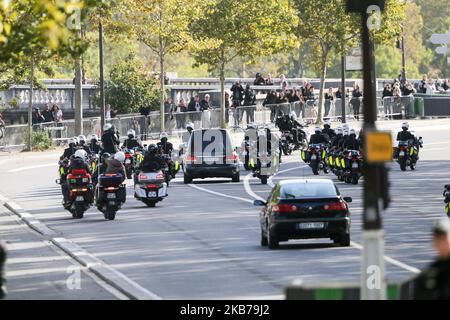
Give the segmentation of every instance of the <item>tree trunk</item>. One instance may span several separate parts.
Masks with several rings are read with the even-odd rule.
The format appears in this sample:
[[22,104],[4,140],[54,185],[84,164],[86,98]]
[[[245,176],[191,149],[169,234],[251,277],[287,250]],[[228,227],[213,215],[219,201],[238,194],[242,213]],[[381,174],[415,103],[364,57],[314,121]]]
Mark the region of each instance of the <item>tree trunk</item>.
[[34,90],[34,78],[35,60],[34,56],[31,57],[30,76],[30,83],[29,96],[28,117],[28,142],[27,140],[28,146],[28,150],[32,152],[32,136],[33,132],[32,117],[33,100]]
[[160,115],[161,121],[160,128],[161,132],[165,132],[165,115],[164,110],[165,112],[164,99],[164,57],[161,51],[160,52]]
[[75,63],[75,135],[77,136],[83,134],[83,107],[82,102],[83,98],[82,85],[82,78],[83,80],[82,71],[82,66],[81,57],[77,57]]
[[320,124],[319,125],[323,123],[324,103],[324,88],[327,71],[327,53],[324,53],[324,56],[322,60],[322,64],[320,82],[319,102],[318,109],[318,114],[316,124]]

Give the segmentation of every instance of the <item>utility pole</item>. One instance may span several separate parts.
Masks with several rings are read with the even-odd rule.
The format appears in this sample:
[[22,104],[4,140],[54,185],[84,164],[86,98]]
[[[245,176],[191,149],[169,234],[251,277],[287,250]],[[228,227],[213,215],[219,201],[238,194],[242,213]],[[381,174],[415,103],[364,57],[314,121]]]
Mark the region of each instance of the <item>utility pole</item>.
[[342,53],[341,62],[341,74],[342,78],[341,85],[341,92],[342,96],[341,101],[341,105],[342,123],[346,123],[346,109],[345,111],[346,105],[346,58],[345,53]]
[[82,74],[81,56],[76,58],[75,65],[75,135],[83,135],[83,107],[82,100],[83,102],[82,81],[83,77]]
[[385,5],[385,0],[347,0],[347,11],[361,13],[361,33],[363,53],[364,94],[363,98],[364,112],[364,121],[363,130],[365,138],[364,155],[367,160],[363,168],[364,176],[364,192],[363,231],[362,235],[363,251],[361,270],[361,300],[385,300],[387,295],[386,288],[386,281],[384,261],[384,235],[380,210],[381,204],[385,210],[389,204],[388,193],[388,184],[387,173],[383,163],[392,159],[392,143],[390,133],[377,131],[375,123],[377,119],[376,88],[374,48],[370,33],[370,28],[378,28],[379,24],[373,24],[373,19],[380,19],[382,11]]
[[403,85],[405,84],[407,79],[406,76],[406,57],[405,44],[405,40],[403,31],[403,27],[402,30],[401,46],[402,54],[402,67],[401,78],[401,82]]
[[100,98],[101,120],[101,131],[103,134],[103,129],[105,122],[105,95],[104,90],[105,92],[104,79],[104,63],[103,42],[103,28],[102,23],[103,22],[99,21],[99,46],[100,68]]
[[28,142],[27,140],[28,146],[28,150],[32,152],[32,137],[33,133],[32,114],[33,103],[34,89],[34,75],[35,63],[35,59],[34,54],[31,58],[30,75],[30,83],[29,96],[28,117]]

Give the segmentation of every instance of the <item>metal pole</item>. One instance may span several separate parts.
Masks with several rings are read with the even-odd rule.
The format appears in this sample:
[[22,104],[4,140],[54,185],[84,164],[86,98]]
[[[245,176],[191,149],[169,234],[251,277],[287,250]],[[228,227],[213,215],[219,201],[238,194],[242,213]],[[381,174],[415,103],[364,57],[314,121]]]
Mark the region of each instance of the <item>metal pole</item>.
[[27,140],[28,146],[28,150],[32,152],[32,136],[33,132],[32,115],[33,100],[34,90],[34,76],[35,60],[34,56],[31,57],[30,82],[29,98],[28,115],[28,142]]
[[[363,245],[363,256],[361,278],[361,300],[382,300],[386,299],[386,291],[385,272],[383,254],[384,256],[384,242],[382,224],[379,205],[380,191],[380,179],[382,166],[368,163],[364,167],[364,201],[362,241]],[[362,15],[362,34],[364,77],[364,94],[363,98],[364,112],[364,132],[376,129],[375,121],[377,120],[376,90],[374,49],[367,23],[369,15],[365,10]]]
[[341,59],[341,74],[342,78],[341,85],[341,92],[342,96],[341,100],[341,104],[342,112],[341,110],[342,116],[342,123],[346,123],[346,109],[345,111],[346,105],[346,79],[346,58],[345,53],[343,53]]
[[[405,46],[405,42],[404,35],[402,34],[401,44],[402,50],[402,68],[401,77],[401,81],[403,85],[406,83],[406,57]],[[403,33],[403,29],[402,28],[402,33]]]
[[105,91],[104,80],[104,63],[103,42],[103,29],[101,21],[99,23],[99,45],[100,67],[100,98],[101,120],[101,131],[103,134],[103,129],[105,122],[105,96],[104,89]]

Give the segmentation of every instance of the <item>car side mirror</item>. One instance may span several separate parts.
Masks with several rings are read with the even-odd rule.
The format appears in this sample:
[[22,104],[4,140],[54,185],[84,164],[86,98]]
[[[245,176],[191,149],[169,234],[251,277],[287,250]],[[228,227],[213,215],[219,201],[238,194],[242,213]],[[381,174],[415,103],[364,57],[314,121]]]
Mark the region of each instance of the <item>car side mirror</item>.
[[253,206],[266,206],[267,203],[261,200],[254,200],[253,204],[255,205]]
[[353,202],[352,201],[352,198],[350,197],[346,197],[342,198],[345,199],[343,200],[349,203]]

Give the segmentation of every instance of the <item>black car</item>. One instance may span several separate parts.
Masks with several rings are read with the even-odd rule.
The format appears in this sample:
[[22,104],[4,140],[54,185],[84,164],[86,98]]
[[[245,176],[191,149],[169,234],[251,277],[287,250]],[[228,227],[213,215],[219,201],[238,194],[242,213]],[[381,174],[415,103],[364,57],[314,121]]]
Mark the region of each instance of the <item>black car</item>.
[[187,148],[187,152],[183,160],[184,183],[191,183],[193,179],[200,178],[210,178],[214,177],[225,178],[231,178],[233,182],[240,182],[240,174],[238,156],[233,147],[229,133],[223,129],[201,129],[193,131],[189,140]]
[[293,239],[330,238],[337,244],[344,246],[350,246],[350,227],[351,223],[350,214],[347,203],[352,201],[350,197],[343,198],[334,183],[328,179],[315,179],[313,180],[295,180],[281,181],[274,186],[266,202],[258,200],[253,201],[256,206],[264,206],[260,213],[261,235],[261,245],[274,249],[278,247],[279,242]]

